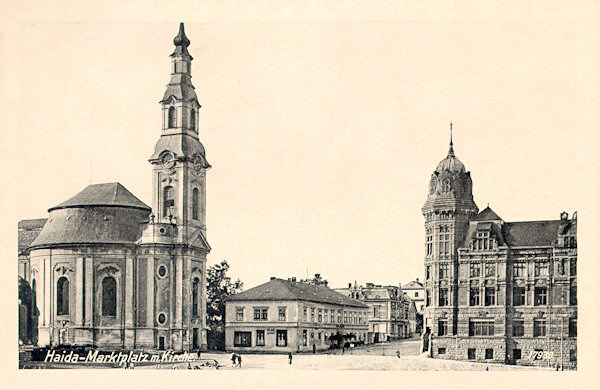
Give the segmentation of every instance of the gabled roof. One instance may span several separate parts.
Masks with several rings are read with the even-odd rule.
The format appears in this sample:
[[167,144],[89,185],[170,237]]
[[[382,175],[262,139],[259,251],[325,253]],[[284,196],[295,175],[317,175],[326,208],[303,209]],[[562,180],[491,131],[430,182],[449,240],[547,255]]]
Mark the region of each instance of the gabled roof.
[[402,289],[421,289],[424,287],[422,283],[418,281],[412,281],[402,286]]
[[71,198],[49,209],[48,211],[65,208],[89,206],[108,206],[136,208],[150,211],[150,207],[145,204],[136,197],[123,186],[119,183],[115,182],[113,183],[106,183],[90,185]]
[[499,220],[503,220],[488,206],[478,214],[470,220],[473,221],[486,221]]
[[297,300],[349,306],[363,308],[369,307],[361,302],[334,291],[323,285],[318,285],[299,282],[295,282],[278,278],[274,278],[268,282],[227,298],[226,301],[268,301],[291,300]]
[[42,219],[37,219],[23,220],[18,222],[18,250],[19,254],[29,246],[38,236],[43,227],[47,220],[46,217]]

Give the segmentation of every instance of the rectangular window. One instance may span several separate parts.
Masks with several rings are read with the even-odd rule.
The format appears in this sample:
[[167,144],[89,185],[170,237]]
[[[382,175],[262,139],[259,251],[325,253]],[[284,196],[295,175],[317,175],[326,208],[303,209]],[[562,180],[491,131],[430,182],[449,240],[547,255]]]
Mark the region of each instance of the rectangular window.
[[526,291],[524,287],[514,287],[513,290],[513,305],[516,306],[520,306],[525,305],[525,303]]
[[571,351],[570,349],[570,361],[572,362],[576,362],[577,360],[577,351],[576,349],[572,349]]
[[444,336],[448,334],[448,321],[446,320],[441,320],[441,318],[438,322],[438,336]]
[[251,332],[234,332],[234,346],[237,347],[250,347],[251,345]]
[[426,254],[427,256],[431,256],[433,253],[433,237],[431,234],[431,230],[429,229],[427,229],[426,244]]
[[374,312],[373,310],[374,315],[373,313],[374,318],[378,318],[379,316],[379,311],[380,307],[377,305],[376,304],[373,308]]
[[577,337],[577,319],[572,318],[570,319],[569,320],[569,337]]
[[311,322],[315,322],[315,308],[313,307],[311,307]]
[[480,304],[480,290],[477,286],[476,288],[470,288],[470,306],[479,306]]
[[476,358],[476,349],[474,348],[468,348],[467,353],[468,357],[467,355],[468,360],[475,360]]
[[496,264],[492,262],[489,262],[485,263],[485,276],[494,276],[495,274],[495,272]]
[[337,322],[341,324],[342,322],[342,310],[338,310],[338,317]]
[[256,309],[255,307],[254,312],[254,320],[256,321],[260,321],[261,317],[261,309]]
[[344,321],[343,319],[344,323],[348,323],[348,313],[349,312],[345,311],[343,313]]
[[303,346],[307,346],[308,344],[308,334],[307,330],[303,330]]
[[545,287],[535,287],[534,294],[534,305],[536,306],[547,305],[547,288]]
[[480,263],[473,262],[471,263],[470,264],[470,277],[477,277],[481,276],[481,267]]
[[285,307],[281,307],[279,308],[278,309],[278,320],[281,321],[286,321],[286,309]]
[[513,276],[516,277],[521,277],[526,276],[526,263],[524,262],[517,262],[513,263]]
[[440,288],[439,291],[439,306],[445,306],[449,305],[449,301],[448,290],[447,288]]
[[521,353],[521,349],[513,349],[513,359],[516,360],[520,360],[522,357]]
[[307,321],[307,307],[304,307],[303,310],[303,317],[304,321]]
[[439,266],[439,278],[442,279],[447,279],[449,276],[449,264],[447,263],[440,263]]
[[236,308],[236,321],[243,321],[244,319],[243,317],[244,313],[244,309],[242,308]]
[[431,294],[430,290],[426,290],[426,305],[427,307],[431,305]]
[[438,355],[441,355],[446,354],[446,348],[438,348]]
[[319,308],[318,311],[318,318],[317,318],[319,323],[322,322],[322,309]]
[[485,306],[492,306],[496,304],[495,301],[496,295],[495,288],[491,287],[486,287],[485,290]]
[[524,320],[514,320],[513,323],[512,333],[513,337],[520,337],[524,336]]
[[576,276],[577,272],[577,262],[575,258],[571,258],[569,262],[570,276]]
[[537,319],[535,320],[534,321],[534,337],[542,337],[546,336],[546,320],[544,319]]
[[287,330],[277,330],[276,333],[276,345],[280,347],[283,347],[287,346]]
[[265,331],[263,330],[257,330],[256,333],[256,346],[264,346],[265,344]]
[[494,324],[493,320],[471,320],[469,324],[469,336],[494,336]]
[[570,286],[569,300],[569,304],[572,305],[577,305],[577,286]]
[[541,277],[548,276],[548,263],[546,262],[535,262],[535,276],[537,277]]
[[493,359],[493,349],[489,348],[488,347],[485,351],[485,359]]
[[431,271],[431,267],[432,266],[428,265],[426,267],[426,279],[429,280],[430,278]]

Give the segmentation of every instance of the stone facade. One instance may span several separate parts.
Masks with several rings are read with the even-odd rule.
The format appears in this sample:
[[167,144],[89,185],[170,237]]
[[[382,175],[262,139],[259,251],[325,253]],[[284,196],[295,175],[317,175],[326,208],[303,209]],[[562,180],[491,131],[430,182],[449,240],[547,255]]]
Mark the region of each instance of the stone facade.
[[190,80],[191,58],[187,50],[189,43],[182,25],[174,41],[171,79],[161,103],[165,118],[160,136],[151,159],[153,178],[153,199],[151,209],[118,183],[93,184],[68,200],[49,209],[49,217],[40,231],[33,222],[21,221],[19,228],[19,241],[30,241],[19,253],[19,275],[31,285],[37,327],[37,345],[91,345],[103,348],[129,348],[193,350],[206,348],[206,282],[206,255],[211,250],[206,240],[205,211],[205,174],[210,165],[206,162],[204,149],[198,138],[197,111],[200,107]]
[[517,222],[504,222],[489,206],[479,213],[472,199],[470,175],[455,157],[451,141],[448,157],[441,162],[432,176],[428,199],[422,210],[425,217],[425,280],[426,298],[424,347],[433,357],[527,365],[558,366],[576,369],[577,301],[577,216],[575,212],[571,219],[563,212],[558,220]]
[[366,342],[368,329],[367,320],[367,307],[364,303],[349,298],[330,289],[323,284],[313,284],[306,281],[297,281],[293,278],[287,280],[272,278],[269,282],[227,298],[226,303],[225,330],[225,346],[228,351],[252,352],[281,352],[320,351],[342,346],[346,342]]

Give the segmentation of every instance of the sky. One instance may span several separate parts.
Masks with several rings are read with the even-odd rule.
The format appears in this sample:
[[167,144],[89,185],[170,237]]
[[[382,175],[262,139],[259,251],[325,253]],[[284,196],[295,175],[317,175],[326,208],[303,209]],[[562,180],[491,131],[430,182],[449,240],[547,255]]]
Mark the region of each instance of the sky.
[[561,211],[573,212],[597,205],[598,173],[588,171],[597,150],[597,119],[592,115],[598,96],[597,57],[598,27],[583,14],[555,13],[561,9],[537,13],[526,7],[494,16],[491,11],[463,16],[457,8],[445,15],[408,8],[405,13],[355,15],[319,11],[297,13],[231,15],[213,4],[206,14],[101,19],[92,17],[92,9],[82,12],[79,19],[60,14],[45,19],[35,13],[12,20],[2,29],[0,77],[3,88],[5,171],[17,197],[5,216],[11,230],[5,247],[16,248],[17,220],[47,217],[47,209],[73,196],[91,183],[119,182],[147,204],[151,204],[151,167],[148,161],[161,131],[161,98],[169,80],[171,52],[179,21],[183,21],[193,57],[192,78],[200,102],[199,135],[212,168],[207,173],[207,235],[212,248],[207,265],[228,260],[231,275],[249,288],[267,281],[271,276],[304,278],[319,272],[335,288],[354,282],[398,285],[423,277],[424,220],[420,210],[426,199],[430,175],[447,153],[451,120],[454,127],[454,150],[472,176],[474,199],[481,210],[489,204],[505,221],[558,219]]

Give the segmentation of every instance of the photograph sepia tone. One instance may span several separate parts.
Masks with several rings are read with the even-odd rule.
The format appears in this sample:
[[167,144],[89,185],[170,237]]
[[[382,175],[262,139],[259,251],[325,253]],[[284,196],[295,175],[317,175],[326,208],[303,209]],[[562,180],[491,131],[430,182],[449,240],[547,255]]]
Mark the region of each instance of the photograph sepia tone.
[[10,145],[14,163],[3,190],[10,192],[5,249],[19,281],[6,277],[5,311],[15,313],[6,341],[19,344],[10,358],[18,376],[33,378],[58,368],[75,378],[81,370],[107,369],[117,380],[141,371],[160,381],[182,371],[207,384],[237,377],[237,388],[271,388],[282,378],[326,375],[328,389],[335,383],[390,386],[405,375],[458,372],[529,379],[581,380],[598,361],[600,342],[594,332],[597,264],[588,264],[598,220],[597,129],[597,63],[600,32],[586,3],[560,16],[561,3],[542,9],[457,9],[439,4],[427,10],[415,5],[383,2],[380,10],[352,1],[339,8],[302,7],[240,2],[228,6],[209,1],[168,17],[100,20],[85,12],[80,20],[65,14],[16,18],[2,28],[2,50],[8,58],[1,68],[5,145]]

